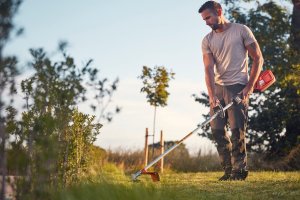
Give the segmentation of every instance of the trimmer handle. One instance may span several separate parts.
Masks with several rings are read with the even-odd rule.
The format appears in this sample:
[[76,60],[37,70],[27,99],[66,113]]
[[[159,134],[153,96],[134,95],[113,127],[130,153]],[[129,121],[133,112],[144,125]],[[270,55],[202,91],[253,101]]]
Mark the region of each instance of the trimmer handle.
[[233,96],[232,102],[237,105],[238,104],[242,102],[242,100],[239,96],[235,96],[234,98]]
[[222,103],[218,103],[216,107],[213,108],[214,113],[215,113],[219,112],[219,116],[222,118],[226,117],[225,116],[225,113],[222,105],[220,104]]
[[[225,114],[223,106],[222,106],[220,102],[218,105],[217,103],[217,106],[213,108],[214,113],[215,113],[219,112],[219,116],[222,118],[226,117],[225,116]],[[236,96],[232,98],[232,103],[236,105],[242,102],[242,99],[238,96]]]

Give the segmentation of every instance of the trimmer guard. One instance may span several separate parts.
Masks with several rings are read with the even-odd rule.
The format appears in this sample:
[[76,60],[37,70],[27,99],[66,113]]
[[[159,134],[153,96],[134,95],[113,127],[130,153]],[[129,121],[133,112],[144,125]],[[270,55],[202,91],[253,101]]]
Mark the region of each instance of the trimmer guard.
[[141,175],[142,174],[150,175],[153,182],[155,182],[160,181],[160,177],[158,173],[159,172],[147,172],[146,170],[142,171]]

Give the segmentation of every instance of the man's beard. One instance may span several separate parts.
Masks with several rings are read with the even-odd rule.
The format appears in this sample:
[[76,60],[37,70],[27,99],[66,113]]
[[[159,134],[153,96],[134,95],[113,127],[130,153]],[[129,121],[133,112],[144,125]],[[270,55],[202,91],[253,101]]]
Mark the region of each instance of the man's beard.
[[212,30],[216,30],[220,27],[219,24],[212,24],[211,26]]

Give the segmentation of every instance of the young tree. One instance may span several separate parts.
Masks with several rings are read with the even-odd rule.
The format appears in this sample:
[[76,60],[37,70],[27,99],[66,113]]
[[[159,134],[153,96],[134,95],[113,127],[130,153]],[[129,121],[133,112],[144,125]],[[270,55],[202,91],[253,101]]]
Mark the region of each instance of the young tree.
[[[169,81],[174,78],[175,73],[171,72],[173,71],[168,71],[164,66],[154,67],[153,69],[146,66],[143,66],[142,73],[143,74],[138,77],[143,81],[143,86],[140,91],[146,93],[147,102],[149,102],[151,106],[154,106],[154,110],[153,131],[153,144],[154,144],[155,133],[156,114],[156,110],[158,106],[159,106],[163,107],[167,105],[167,101],[169,94],[170,93],[166,90],[169,86]],[[152,152],[152,156],[154,153],[154,145],[153,145]]]

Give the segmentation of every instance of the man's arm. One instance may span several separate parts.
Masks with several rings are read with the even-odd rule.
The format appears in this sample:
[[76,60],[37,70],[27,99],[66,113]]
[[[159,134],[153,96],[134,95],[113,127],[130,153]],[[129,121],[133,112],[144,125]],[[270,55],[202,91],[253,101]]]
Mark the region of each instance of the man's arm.
[[214,66],[215,62],[212,53],[205,53],[203,54],[203,58],[205,69],[205,79],[208,92],[209,98],[209,103],[212,104],[213,107],[215,107],[217,103],[220,103],[215,95],[215,87],[214,70]]
[[249,81],[245,88],[244,88],[242,92],[243,94],[243,99],[247,98],[253,91],[254,87],[255,84],[258,78],[262,68],[264,60],[259,46],[257,42],[254,42],[246,46],[246,50],[247,49],[249,54],[253,61],[253,63],[251,69]]

